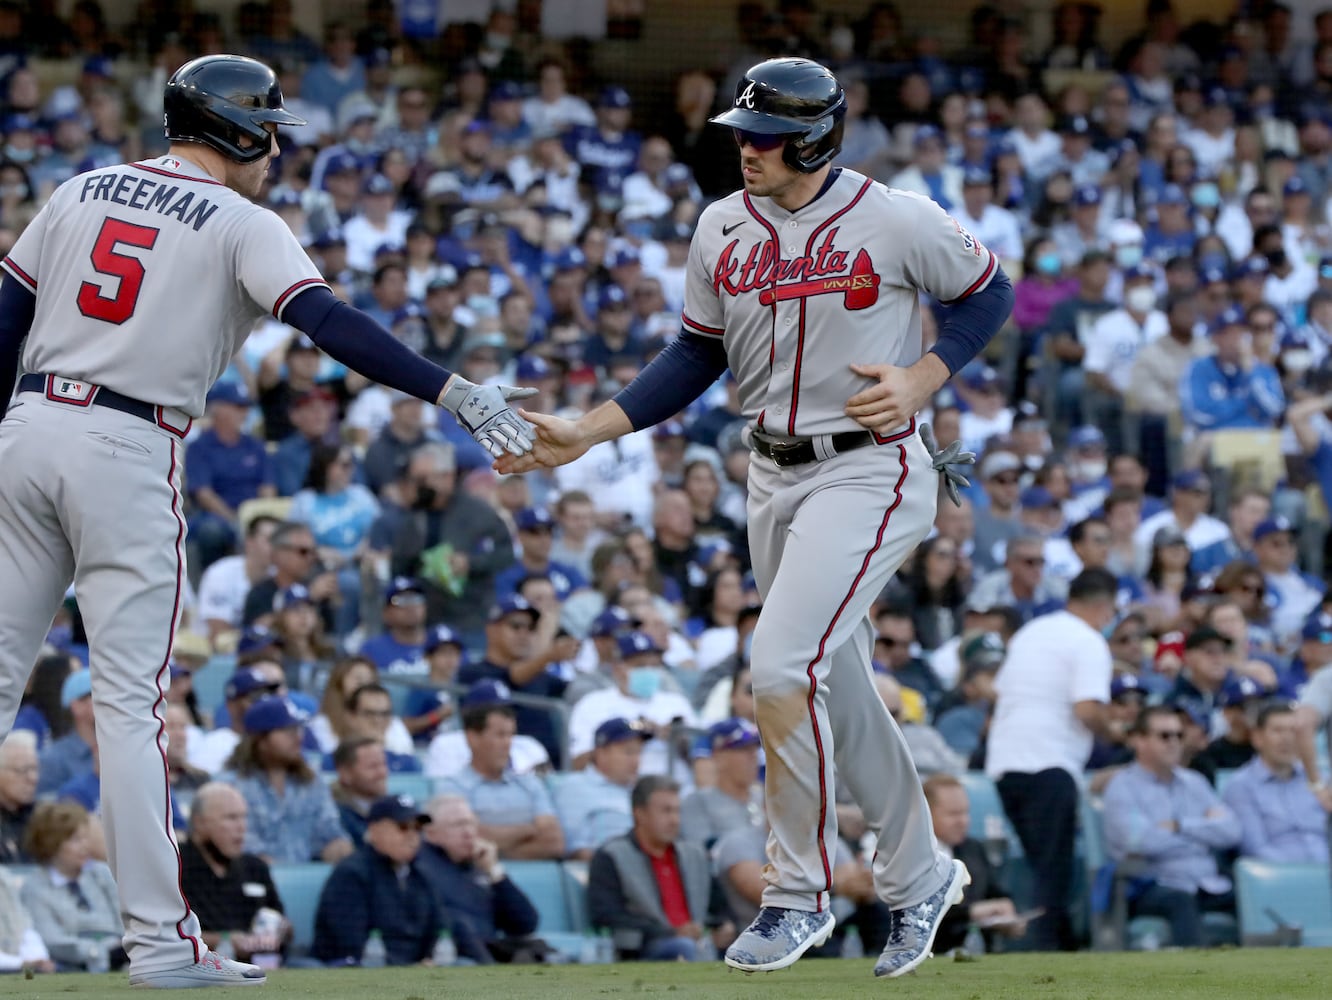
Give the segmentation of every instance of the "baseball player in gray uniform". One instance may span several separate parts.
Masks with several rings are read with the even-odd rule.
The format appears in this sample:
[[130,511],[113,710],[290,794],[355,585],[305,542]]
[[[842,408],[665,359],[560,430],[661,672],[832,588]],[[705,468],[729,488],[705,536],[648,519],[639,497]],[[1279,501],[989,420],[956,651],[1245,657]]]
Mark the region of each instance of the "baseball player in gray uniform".
[[[805,59],[775,59],[753,66],[739,83],[732,108],[712,120],[733,129],[739,146],[744,189],[709,206],[700,217],[689,254],[682,332],[622,393],[575,422],[520,411],[537,426],[533,453],[497,462],[503,472],[569,462],[591,446],[675,415],[729,367],[736,377],[754,455],[749,474],[748,526],[755,576],[765,604],[751,646],[756,715],[766,753],[766,804],[771,826],[762,911],[726,952],[727,964],[749,972],[781,969],[830,936],[831,859],[837,835],[833,779],[847,783],[879,840],[873,870],[877,891],[892,910],[892,927],[875,975],[900,976],[927,958],[940,920],[970,879],[963,865],[938,853],[926,804],[908,749],[872,685],[870,604],[933,523],[942,471],[950,488],[960,479],[956,449],[937,455],[915,414],[997,332],[1012,308],[1012,290],[995,257],[932,202],[832,166],[842,135],[843,91],[827,68]],[[919,298],[923,291],[948,304],[938,343],[923,355]]]
[[284,109],[274,73],[261,63],[234,56],[208,56],[183,65],[165,85],[165,128],[172,145],[164,157],[82,173],[59,187],[0,264],[0,400],[11,399],[23,339],[23,375],[0,427],[0,739],[9,732],[34,659],[67,587],[74,581],[89,637],[108,853],[120,888],[131,984],[165,988],[263,984],[262,970],[208,952],[180,883],[181,865],[170,812],[164,717],[170,655],[185,576],[181,475],[182,443],[207,394],[258,318],[267,313],[304,331],[329,354],[372,379],[450,409],[491,454],[526,452],[532,432],[506,404],[526,391],[474,385],[418,357],[367,317],[337,300],[285,225],[274,213],[254,204],[276,150],[276,127],[304,123]]

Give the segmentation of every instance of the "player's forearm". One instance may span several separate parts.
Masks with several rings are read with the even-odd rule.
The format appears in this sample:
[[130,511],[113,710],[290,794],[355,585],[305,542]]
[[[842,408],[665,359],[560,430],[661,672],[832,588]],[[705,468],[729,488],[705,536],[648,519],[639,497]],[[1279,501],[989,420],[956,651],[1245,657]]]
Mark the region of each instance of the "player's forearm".
[[601,404],[579,419],[576,424],[586,443],[590,446],[612,440],[635,431],[635,426],[616,400],[612,399]]

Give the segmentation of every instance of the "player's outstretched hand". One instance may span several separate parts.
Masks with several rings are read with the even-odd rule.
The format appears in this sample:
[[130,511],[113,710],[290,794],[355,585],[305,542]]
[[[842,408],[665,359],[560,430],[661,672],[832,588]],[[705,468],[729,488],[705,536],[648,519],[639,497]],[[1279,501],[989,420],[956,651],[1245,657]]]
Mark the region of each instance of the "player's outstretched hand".
[[576,422],[552,415],[520,410],[519,415],[533,426],[536,436],[530,451],[522,455],[507,454],[500,456],[494,467],[500,474],[511,474],[528,472],[541,468],[553,468],[569,463],[586,453],[590,445]]
[[527,398],[537,394],[537,389],[498,385],[477,385],[455,374],[440,401],[440,405],[451,412],[462,426],[495,459],[507,454],[517,456],[524,455],[531,451],[534,440],[533,431],[508,404],[512,400]]
[[844,412],[870,431],[885,433],[905,424],[927,403],[932,391],[929,386],[924,385],[911,369],[885,364],[853,364],[849,366],[855,374],[875,380],[875,384],[857,393],[848,400]]
[[943,476],[945,490],[950,500],[957,506],[961,506],[960,489],[970,487],[970,481],[955,466],[974,464],[976,457],[975,453],[961,450],[960,441],[954,441],[947,448],[940,450],[931,427],[928,423],[922,423],[919,430],[922,439],[932,459],[932,467]]

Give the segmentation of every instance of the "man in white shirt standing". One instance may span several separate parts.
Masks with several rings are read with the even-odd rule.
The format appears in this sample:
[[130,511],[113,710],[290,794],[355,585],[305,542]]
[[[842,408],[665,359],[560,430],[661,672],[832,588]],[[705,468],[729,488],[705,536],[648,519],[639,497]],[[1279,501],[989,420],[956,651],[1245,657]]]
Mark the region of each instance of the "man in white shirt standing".
[[1034,950],[1070,950],[1076,947],[1069,920],[1069,905],[1074,873],[1074,846],[1079,800],[1078,778],[1088,759],[1094,738],[1108,736],[1107,707],[1112,670],[1111,652],[1103,634],[1116,617],[1117,578],[1103,569],[1087,569],[1071,581],[1066,609],[1036,618],[1017,631],[1008,645],[1007,655],[994,683],[997,701],[988,736],[986,771],[996,784],[1006,812],[1022,844],[1035,879],[1037,905],[1045,908],[1045,915],[1032,922],[1030,936]]

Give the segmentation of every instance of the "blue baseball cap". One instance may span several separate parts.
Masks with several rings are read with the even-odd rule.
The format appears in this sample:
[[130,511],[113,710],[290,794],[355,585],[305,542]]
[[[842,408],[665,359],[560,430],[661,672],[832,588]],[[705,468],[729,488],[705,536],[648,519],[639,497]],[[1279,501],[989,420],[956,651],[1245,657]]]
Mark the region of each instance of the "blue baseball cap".
[[1073,201],[1075,206],[1090,206],[1099,205],[1102,200],[1102,192],[1098,186],[1091,184],[1084,184],[1075,189]]
[[549,377],[553,374],[553,370],[549,362],[543,357],[533,354],[524,354],[518,358],[515,370],[515,380],[521,382],[530,382]]
[[641,631],[636,630],[617,635],[617,645],[620,657],[626,658],[642,655],[663,653],[664,651],[651,636]]
[[74,702],[91,695],[91,674],[90,669],[85,668],[73,672],[64,679],[61,689],[61,706],[67,710]]
[[534,623],[539,617],[539,612],[523,597],[515,593],[504,596],[489,611],[488,622],[494,623],[499,621],[511,614],[521,613],[529,615]]
[[1044,487],[1037,485],[1023,490],[1020,496],[1020,506],[1024,509],[1048,509],[1060,507],[1059,501]]
[[392,182],[385,175],[377,173],[368,178],[362,185],[362,193],[373,195],[382,195],[393,194],[395,190]]
[[440,624],[433,627],[428,630],[423,652],[428,655],[438,648],[445,645],[453,645],[462,650],[464,644],[455,631],[447,625]]
[[1332,613],[1324,612],[1318,612],[1306,619],[1301,631],[1301,639],[1306,640],[1316,640],[1322,644],[1332,644]]
[[1188,196],[1179,185],[1171,183],[1166,185],[1161,189],[1157,200],[1157,204],[1168,205],[1186,205],[1190,202]]
[[918,126],[914,133],[913,142],[917,147],[929,141],[942,141],[942,135],[938,127],[931,124],[923,124]]
[[493,679],[485,679],[476,682],[465,692],[460,701],[461,707],[468,708],[483,705],[508,705],[512,703],[511,691],[508,685],[502,681]]
[[965,381],[972,388],[977,389],[984,388],[1000,384],[1002,379],[994,368],[987,365],[981,365],[966,375]]
[[1263,520],[1253,529],[1253,539],[1255,543],[1271,534],[1282,533],[1293,535],[1296,531],[1293,525],[1286,517],[1278,516]]
[[515,524],[519,531],[531,531],[543,529],[553,530],[555,521],[549,510],[543,507],[530,507],[520,510],[515,516]]
[[113,77],[113,61],[105,56],[96,55],[86,58],[82,65],[82,74],[96,76],[109,79]]
[[1205,107],[1212,107],[1229,106],[1229,99],[1226,90],[1222,87],[1218,86],[1214,86],[1207,89],[1203,95],[1203,99]]
[[678,437],[686,437],[686,432],[683,423],[674,419],[668,419],[656,425],[653,432],[654,439],[664,439]]
[[1070,449],[1077,450],[1093,447],[1102,447],[1106,446],[1106,439],[1102,431],[1094,425],[1081,425],[1072,430],[1068,439],[1068,445]]
[[260,698],[247,709],[243,718],[243,726],[247,734],[257,735],[291,727],[302,726],[309,720],[309,714],[288,697],[271,695]]
[[1258,255],[1253,255],[1239,262],[1234,268],[1233,277],[1239,279],[1254,277],[1265,278],[1270,270],[1270,265],[1265,257]]
[[233,381],[223,381],[214,385],[207,395],[206,400],[207,404],[220,403],[249,408],[252,402],[243,384]]
[[296,583],[278,592],[275,596],[272,609],[276,612],[280,612],[296,604],[314,604],[309,589],[304,584]]
[[613,605],[608,607],[594,618],[589,628],[588,635],[592,638],[600,638],[614,636],[623,631],[630,629],[636,624],[635,620],[628,611],[618,606]]
[[1209,478],[1200,470],[1185,470],[1176,475],[1172,481],[1172,488],[1176,490],[1207,492],[1211,490],[1211,484]]
[[385,603],[392,603],[394,599],[404,594],[414,594],[424,598],[425,590],[421,581],[417,578],[403,575],[392,578],[386,587],[384,597]]
[[667,166],[662,174],[663,185],[668,188],[675,187],[692,183],[694,179],[692,171],[688,164],[680,162],[674,162]]
[[265,690],[269,692],[274,692],[281,686],[277,683],[272,681],[259,670],[247,667],[237,669],[226,683],[224,690],[224,696],[228,702],[247,696],[255,690]]
[[554,272],[558,273],[585,268],[587,264],[586,256],[579,248],[571,246],[561,251],[554,259]]
[[611,85],[604,88],[598,99],[597,106],[603,108],[630,108],[632,104],[632,99],[628,91],[621,86]]
[[354,154],[346,151],[339,152],[330,154],[325,164],[324,177],[351,172],[360,172],[360,162]]
[[707,731],[709,744],[713,753],[718,751],[756,747],[761,743],[759,731],[753,723],[743,718],[733,717],[714,724]]
[[1218,316],[1209,329],[1209,334],[1214,334],[1230,327],[1247,327],[1247,319],[1244,312],[1240,307],[1231,305],[1224,309]]
[[1308,186],[1302,177],[1297,174],[1287,179],[1283,186],[1282,191],[1283,197],[1288,197],[1296,195],[1307,195],[1311,194]]
[[623,288],[615,284],[609,284],[601,289],[598,301],[598,310],[604,310],[610,308],[627,308],[629,304],[629,299]]
[[21,113],[10,113],[0,123],[0,131],[7,135],[16,132],[28,132],[37,131],[38,127],[36,119],[29,115]]
[[966,168],[963,175],[963,186],[992,186],[993,179],[990,171],[983,167],[973,165]]
[[1209,729],[1209,721],[1206,714],[1199,705],[1187,700],[1179,700],[1167,703],[1168,707],[1175,711],[1176,713],[1204,730]]
[[521,87],[516,82],[509,80],[501,80],[493,87],[489,97],[490,101],[499,101],[520,100],[523,96]]
[[1200,268],[1198,275],[1198,279],[1200,286],[1204,286],[1216,284],[1228,284],[1229,280],[1225,272],[1222,268],[1214,266]]
[[653,734],[642,724],[638,722],[631,722],[621,717],[616,717],[603,722],[596,730],[594,736],[594,748],[600,748],[620,742],[631,740],[637,740],[644,742],[651,739]]
[[1152,264],[1146,261],[1142,261],[1130,267],[1123,269],[1122,274],[1124,283],[1146,280],[1154,282],[1156,275],[1156,270]]
[[636,247],[626,244],[616,248],[607,255],[606,265],[609,269],[641,263],[641,255]]
[[1091,124],[1085,115],[1066,115],[1056,126],[1055,131],[1061,134],[1086,135],[1091,134]]
[[401,825],[413,824],[419,828],[431,822],[431,816],[423,811],[414,798],[407,795],[387,795],[376,800],[372,803],[366,815],[367,824],[387,819]]
[[1270,693],[1267,688],[1260,684],[1251,677],[1244,676],[1231,679],[1225,683],[1218,697],[1218,703],[1221,708],[1239,707],[1251,700],[1266,698]]
[[266,626],[260,625],[253,625],[243,631],[237,643],[236,656],[244,656],[274,646],[281,646],[281,639]]
[[1110,691],[1110,697],[1112,701],[1116,701],[1126,694],[1135,693],[1145,698],[1147,694],[1145,687],[1139,677],[1133,674],[1118,674],[1112,680]]
[[287,188],[274,191],[270,196],[268,200],[269,207],[275,210],[284,208],[301,207],[303,203],[300,192]]

